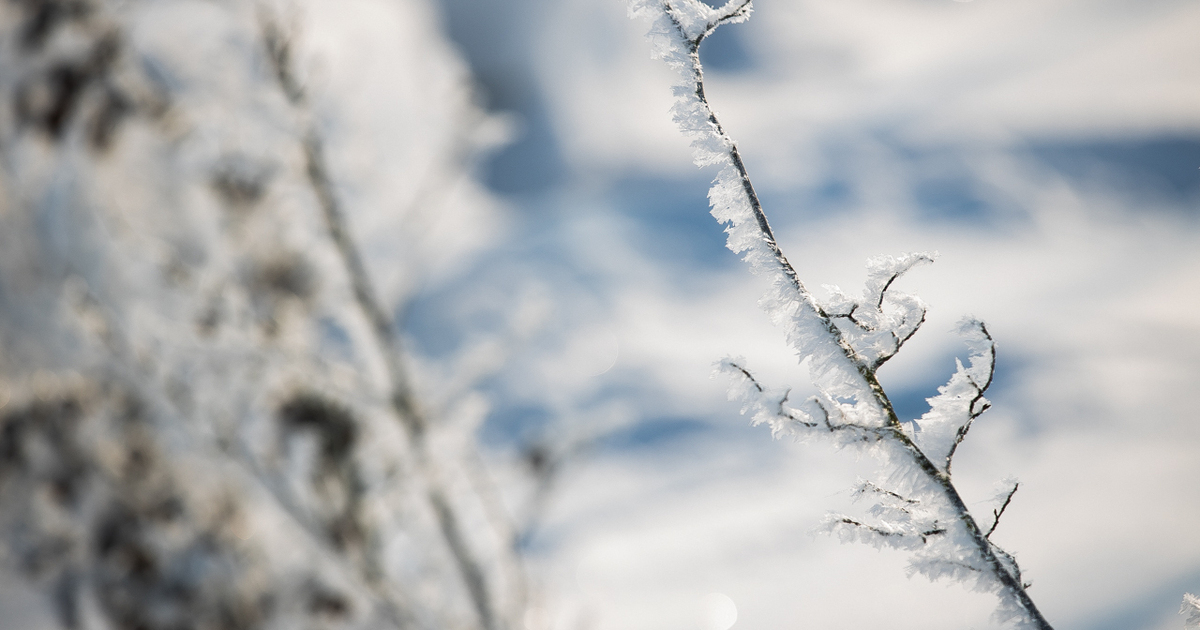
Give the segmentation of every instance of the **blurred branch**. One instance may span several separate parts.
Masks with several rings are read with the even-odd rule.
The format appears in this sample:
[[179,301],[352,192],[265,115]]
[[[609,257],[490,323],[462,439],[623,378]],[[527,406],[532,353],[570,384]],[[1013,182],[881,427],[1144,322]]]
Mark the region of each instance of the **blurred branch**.
[[[484,630],[493,630],[503,624],[494,611],[493,597],[482,567],[464,536],[460,517],[450,501],[428,447],[426,437],[429,423],[415,394],[405,366],[403,347],[391,318],[379,299],[335,192],[324,151],[321,136],[311,118],[306,90],[294,75],[292,41],[266,9],[259,11],[262,40],[281,90],[295,108],[301,112],[307,126],[302,138],[308,178],[321,207],[328,231],[347,271],[359,309],[370,324],[379,352],[386,365],[391,389],[389,400],[396,415],[407,431],[415,458],[425,477],[429,502],[437,519],[446,546],[451,553]],[[518,570],[518,579],[523,579],[523,572]],[[510,561],[520,563],[515,555]],[[476,485],[476,491],[487,491]]]

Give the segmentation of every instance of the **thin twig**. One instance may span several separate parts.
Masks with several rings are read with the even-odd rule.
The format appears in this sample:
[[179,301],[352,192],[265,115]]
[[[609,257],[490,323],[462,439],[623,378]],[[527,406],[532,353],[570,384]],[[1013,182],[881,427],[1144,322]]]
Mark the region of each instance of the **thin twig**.
[[922,543],[927,543],[927,538],[937,535],[945,534],[947,530],[934,523],[930,528],[923,531],[907,532],[886,530],[879,527],[862,523],[848,517],[843,516],[838,518],[839,523],[846,524],[869,531],[881,537],[894,538],[909,538],[916,537],[920,539]]
[[856,490],[854,494],[859,495],[865,494],[868,491],[890,497],[911,505],[918,505],[920,501],[905,497],[895,492],[883,488],[869,481],[863,481]]
[[1008,493],[1001,507],[997,510],[993,510],[994,519],[993,523],[989,529],[985,534],[984,537],[990,539],[990,535],[995,531],[999,523],[1001,517],[1009,505],[1012,499],[1019,487],[1020,483],[1014,483],[1013,487]]

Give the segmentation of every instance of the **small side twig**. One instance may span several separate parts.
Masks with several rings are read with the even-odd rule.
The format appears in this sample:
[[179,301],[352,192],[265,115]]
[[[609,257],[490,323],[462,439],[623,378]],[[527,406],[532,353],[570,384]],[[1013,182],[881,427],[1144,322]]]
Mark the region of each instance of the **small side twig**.
[[846,516],[841,516],[836,518],[838,523],[852,526],[884,538],[918,538],[922,543],[926,543],[929,537],[945,534],[947,529],[938,526],[936,523],[927,529],[910,532],[899,531],[881,528],[882,527],[862,523]]
[[890,490],[881,487],[869,481],[863,480],[852,494],[855,496],[861,496],[869,492],[873,494],[885,496],[902,502],[909,505],[916,505],[921,504],[919,500],[912,499]]
[[1006,497],[1000,508],[993,510],[994,520],[989,530],[985,533],[984,537],[990,539],[990,535],[995,531],[999,523],[1001,517],[1011,502],[1020,485],[1019,482],[1013,485],[1012,489],[1008,492]]
[[989,363],[986,378],[982,384],[977,383],[973,377],[967,376],[968,381],[975,390],[975,394],[968,406],[967,420],[958,429],[947,453],[945,460],[945,466],[948,473],[950,471],[953,457],[958,447],[965,439],[975,420],[990,408],[990,403],[984,399],[984,395],[991,385],[994,379],[996,364],[996,352],[994,340],[983,322],[975,322],[988,344]]

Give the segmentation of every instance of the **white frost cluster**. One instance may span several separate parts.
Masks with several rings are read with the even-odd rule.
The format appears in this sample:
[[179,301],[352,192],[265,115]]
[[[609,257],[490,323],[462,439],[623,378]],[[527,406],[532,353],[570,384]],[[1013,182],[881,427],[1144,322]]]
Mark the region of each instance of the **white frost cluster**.
[[1188,615],[1185,621],[1185,628],[1200,628],[1200,597],[1186,592],[1179,613]]
[[837,286],[826,286],[831,295],[823,304],[823,311],[834,321],[843,324],[839,328],[843,337],[865,364],[875,369],[896,353],[899,349],[919,328],[924,321],[927,308],[919,298],[893,290],[892,285],[905,273],[917,264],[933,262],[937,253],[914,253],[898,256],[878,256],[867,261],[868,275],[862,299],[857,300],[844,293]]
[[972,352],[968,366],[964,366],[960,360],[956,359],[956,370],[947,384],[940,387],[938,396],[928,399],[930,410],[914,423],[916,441],[926,455],[945,472],[949,472],[953,455],[959,443],[964,439],[974,420],[991,405],[983,394],[992,381],[995,362],[995,345],[982,322],[968,318],[960,323],[959,330],[966,340]]

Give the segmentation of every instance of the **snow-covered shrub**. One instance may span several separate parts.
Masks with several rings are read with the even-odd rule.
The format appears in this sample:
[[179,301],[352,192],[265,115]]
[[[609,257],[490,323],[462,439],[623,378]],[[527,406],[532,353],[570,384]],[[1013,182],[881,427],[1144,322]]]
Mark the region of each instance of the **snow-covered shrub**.
[[[423,2],[271,5],[237,2],[47,0],[0,3],[0,500],[0,563],[40,592],[63,627],[164,628],[366,627],[502,628],[519,612],[519,579],[505,534],[494,527],[464,473],[464,453],[444,446],[470,414],[452,419],[420,400],[390,314],[439,263],[478,244],[488,224],[486,199],[453,172],[473,142],[467,121],[484,118],[471,101],[464,70],[435,34],[429,8]],[[372,41],[376,65],[323,79],[302,48],[365,33]],[[354,128],[353,99],[385,98],[389,128]],[[383,246],[388,269],[369,268],[361,250]],[[403,231],[395,223],[416,219],[429,229]],[[304,27],[321,27],[309,41]]]

